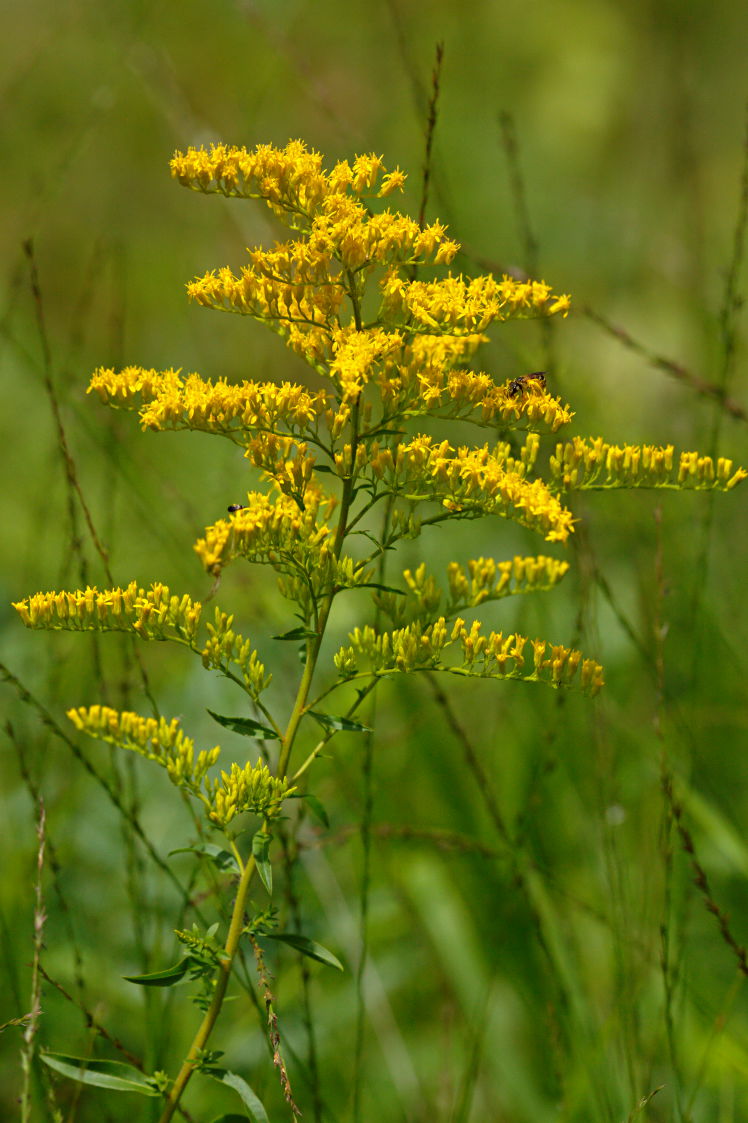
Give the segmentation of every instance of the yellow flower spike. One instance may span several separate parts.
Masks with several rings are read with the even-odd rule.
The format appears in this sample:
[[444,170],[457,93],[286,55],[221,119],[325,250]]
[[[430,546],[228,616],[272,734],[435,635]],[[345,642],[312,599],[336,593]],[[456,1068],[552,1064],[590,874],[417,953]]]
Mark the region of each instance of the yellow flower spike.
[[[398,292],[398,299],[415,324],[429,331],[448,331],[455,334],[483,332],[492,322],[505,320],[515,316],[556,314],[550,308],[558,310],[568,309],[568,297],[561,298],[550,304],[551,289],[543,283],[520,283],[505,275],[499,282],[489,275],[468,280],[450,275],[443,280],[432,282],[412,282]],[[385,282],[384,295],[387,306],[395,310],[395,291]]]
[[681,452],[676,467],[673,445],[659,446],[612,445],[599,438],[593,440],[577,437],[566,443],[559,443],[550,459],[550,475],[557,489],[634,487],[712,489],[728,490],[748,476],[742,468],[732,477],[715,466],[711,457],[701,457],[695,452]]
[[163,718],[145,718],[131,711],[119,711],[97,704],[90,707],[79,707],[68,711],[67,716],[79,731],[127,750],[134,751],[165,768],[172,782],[204,801],[200,788],[210,767],[214,765],[220,753],[220,747],[201,751],[195,763],[194,742],[184,734],[175,718],[168,722]]
[[104,631],[135,631],[145,638],[157,639],[168,638],[180,639],[191,644],[194,639],[200,619],[201,605],[189,597],[175,598],[169,603],[169,590],[163,585],[153,585],[150,590],[143,590],[134,581],[125,589],[98,590],[95,586],[73,592],[39,593],[14,605],[26,626],[34,628]]
[[[468,629],[461,618],[455,621],[450,634],[445,617],[441,617],[432,624],[424,626],[416,622],[390,632],[375,633],[372,628],[356,629],[349,635],[349,644],[339,650],[335,657],[335,664],[341,677],[349,679],[362,673],[367,663],[374,674],[385,674],[395,670],[408,674],[427,669],[486,678],[516,677],[531,681],[543,681],[558,687],[569,687],[578,678],[580,688],[593,695],[603,686],[602,668],[592,660],[583,661],[579,652],[570,650],[563,645],[553,645],[547,655],[548,646],[545,641],[528,639],[515,633],[492,632],[483,636],[480,622],[476,621]],[[533,649],[533,669],[527,672],[524,650],[530,641]],[[449,659],[449,648],[457,640],[459,644],[460,660]]]

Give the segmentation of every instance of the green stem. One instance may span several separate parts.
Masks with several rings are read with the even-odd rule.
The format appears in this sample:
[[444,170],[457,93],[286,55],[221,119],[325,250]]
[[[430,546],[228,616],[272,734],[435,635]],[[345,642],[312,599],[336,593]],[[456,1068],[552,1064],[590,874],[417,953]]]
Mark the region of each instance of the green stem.
[[[243,870],[234,905],[230,927],[211,1003],[200,1025],[180,1070],[170,1090],[159,1123],[169,1123],[193,1072],[199,1067],[201,1056],[220,1013],[244,926],[245,903],[250,884],[256,868],[255,858],[251,856]],[[292,712],[283,738],[276,774],[280,780],[287,775],[292,750],[301,721],[304,715],[322,642],[336,592],[333,587],[323,599],[318,612],[314,638],[308,641],[306,662]],[[359,443],[360,394],[351,409],[351,454],[350,473],[343,481],[339,517],[333,548],[334,557],[338,558],[349,529],[348,518],[355,494],[354,488],[356,455]],[[361,317],[352,276],[349,272],[350,293],[356,326],[361,331]]]
[[212,1001],[200,1025],[180,1070],[169,1092],[159,1123],[167,1123],[171,1120],[192,1073],[200,1066],[200,1058],[220,1012],[243,930],[246,899],[256,866],[254,857],[250,857],[242,872],[232,913],[231,921],[223,955],[219,962],[219,969]]
[[[284,736],[277,769],[278,778],[283,779],[288,771],[291,753],[301,720],[305,711],[320,650],[336,591],[332,588],[323,598],[317,617],[314,638],[308,641],[306,662],[292,713]],[[350,473],[343,481],[339,516],[333,548],[334,557],[339,557],[348,529],[348,518],[354,495],[355,463],[359,437],[360,395],[351,409],[351,456]]]

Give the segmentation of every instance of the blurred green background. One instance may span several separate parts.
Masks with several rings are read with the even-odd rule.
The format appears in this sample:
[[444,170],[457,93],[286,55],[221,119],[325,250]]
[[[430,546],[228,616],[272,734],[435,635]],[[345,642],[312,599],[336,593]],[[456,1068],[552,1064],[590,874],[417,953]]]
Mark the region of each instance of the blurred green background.
[[[0,581],[0,658],[62,727],[67,706],[122,699],[130,650],[116,639],[26,633],[8,603],[40,589],[108,582],[70,483],[49,393],[51,384],[75,477],[117,582],[162,580],[201,599],[210,589],[190,545],[252,482],[232,446],[197,434],[141,434],[131,416],[112,413],[84,393],[95,366],[183,367],[213,378],[305,378],[303,366],[258,324],[187,305],[184,283],[213,266],[242,263],[245,247],[279,236],[259,207],[185,192],[167,174],[173,149],[220,140],[249,146],[301,137],[332,161],[372,149],[412,173],[401,207],[417,214],[435,43],[445,43],[429,208],[463,245],[462,271],[532,271],[573,297],[574,314],[547,333],[533,323],[495,329],[479,363],[502,380],[540,367],[577,412],[574,433],[719,451],[748,464],[744,314],[724,297],[733,261],[734,290],[745,285],[740,222],[746,127],[748,6],[735,0],[596,0],[356,4],[335,0],[27,3],[3,5],[0,81],[4,126],[0,200],[3,500]],[[607,689],[596,703],[515,684],[444,687],[483,771],[480,777],[426,683],[409,680],[381,691],[371,774],[372,830],[363,1061],[354,1093],[365,761],[359,740],[343,735],[313,780],[331,818],[330,831],[307,825],[295,883],[304,929],[346,961],[345,976],[312,965],[309,987],[319,1077],[314,1098],[298,968],[288,956],[272,957],[281,1028],[294,1089],[306,1119],[442,1121],[740,1121],[748,1117],[748,997],[737,959],[705,907],[661,789],[662,759],[673,774],[685,826],[738,946],[748,941],[746,489],[724,496],[595,493],[579,498],[571,574],[555,593],[493,607],[492,625],[578,645],[606,665]],[[193,1007],[141,993],[121,976],[173,963],[179,904],[171,884],[126,833],[104,791],[11,680],[4,688],[1,824],[2,1024],[29,1009],[37,791],[47,806],[45,969],[149,1066],[171,1070],[192,1035]],[[152,847],[186,881],[188,860],[165,857],[192,832],[182,805],[154,769],[81,743],[80,750],[137,808]],[[180,715],[202,745],[218,739],[204,707],[231,711],[233,695],[177,650],[140,648],[164,714]],[[212,1043],[264,1098],[273,1121],[287,1117],[255,1012],[241,999]],[[544,550],[533,537],[503,522],[467,524],[424,542],[431,563]],[[259,644],[288,623],[268,575],[249,569],[226,575],[220,597]],[[82,1013],[45,984],[39,1039],[44,1048],[83,1055],[95,1047]],[[58,1085],[58,1096],[77,1121],[148,1118],[148,1103]],[[18,1117],[21,1030],[6,1029],[0,1048],[0,1116]],[[201,1121],[238,1107],[237,1099],[195,1086],[189,1110]],[[519,156],[510,159],[499,116],[510,113]],[[521,171],[531,241],[511,188]],[[284,665],[293,674],[292,653],[276,663],[277,698],[284,700]],[[53,1118],[36,1076],[34,1119]],[[722,385],[737,407],[730,412],[702,389]]]

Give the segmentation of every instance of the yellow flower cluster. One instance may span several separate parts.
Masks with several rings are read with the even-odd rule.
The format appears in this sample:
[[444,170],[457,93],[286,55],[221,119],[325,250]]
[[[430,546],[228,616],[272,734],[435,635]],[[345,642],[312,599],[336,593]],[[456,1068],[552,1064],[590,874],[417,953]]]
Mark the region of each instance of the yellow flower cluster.
[[222,379],[214,383],[193,373],[184,377],[173,369],[158,371],[129,366],[118,372],[110,368],[99,368],[92,376],[88,392],[96,392],[106,404],[138,410],[143,428],[161,430],[186,428],[229,435],[240,443],[245,443],[249,432],[259,430],[276,432],[284,428],[292,433],[303,433],[315,424],[329,403],[324,391],[311,392],[296,383],[248,382],[231,384]]
[[77,729],[93,737],[122,748],[134,751],[164,767],[173,783],[197,795],[208,770],[216,763],[220,753],[220,746],[201,751],[195,760],[194,741],[184,734],[176,718],[168,722],[163,718],[145,718],[131,711],[118,711],[106,706],[95,705],[68,710],[67,716]]
[[616,445],[605,442],[601,437],[593,440],[577,437],[570,441],[557,444],[555,453],[550,459],[550,472],[553,479],[564,489],[632,487],[729,490],[748,477],[748,473],[742,468],[733,469],[733,461],[720,457],[715,465],[711,457],[701,456],[696,452],[682,452],[676,466],[673,446],[629,445]]
[[310,152],[302,141],[296,139],[281,150],[269,145],[259,145],[254,150],[221,144],[211,146],[210,150],[189,148],[186,153],[176,152],[170,164],[172,174],[183,185],[202,192],[263,199],[279,216],[313,213],[329,196],[349,192],[356,196],[376,195],[382,198],[403,187],[405,176],[398,168],[388,174],[380,157],[373,154],[357,156],[352,165],[345,161],[337,163],[329,174],[324,172],[321,154]]
[[[541,555],[526,557],[515,556],[512,560],[500,561],[483,558],[468,561],[466,568],[455,562],[448,563],[447,576],[449,593],[445,611],[448,618],[465,609],[516,594],[551,589],[562,579],[569,567],[567,562]],[[399,627],[414,621],[430,621],[436,617],[442,600],[442,592],[433,575],[428,573],[426,564],[422,563],[415,571],[405,570],[403,576],[407,591],[406,596],[385,590],[377,594],[377,602],[393,623]]]
[[226,267],[208,272],[188,285],[188,296],[203,306],[249,315],[268,324],[286,340],[290,346],[313,363],[329,357],[334,330],[347,325],[343,323],[343,303],[347,297],[354,308],[360,294],[361,272],[396,262],[396,268],[432,259],[436,265],[451,260],[458,247],[446,239],[440,223],[422,229],[413,220],[398,214],[369,215],[361,203],[333,196],[313,219],[307,236],[266,250],[250,250],[250,264],[242,267],[238,276]]
[[324,520],[332,511],[333,503],[312,480],[307,487],[303,509],[295,499],[282,494],[271,496],[261,492],[251,492],[247,497],[247,504],[206,529],[205,535],[196,542],[194,548],[204,567],[216,575],[237,556],[256,562],[268,562],[281,572],[306,568],[332,549],[332,533]]
[[565,542],[573,527],[573,517],[539,478],[531,482],[526,479],[521,465],[509,460],[505,443],[492,452],[487,447],[454,449],[446,440],[438,443],[423,434],[410,441],[399,443],[395,449],[371,447],[371,468],[377,478],[385,480],[393,492],[411,500],[437,499],[448,510],[456,513],[495,514],[509,518],[544,535],[546,540]]
[[335,665],[342,677],[350,678],[360,673],[364,662],[368,662],[372,673],[381,674],[396,671],[407,673],[418,670],[439,668],[443,650],[450,642],[445,618],[441,617],[426,627],[416,622],[399,629],[378,633],[372,626],[358,627],[349,635],[349,645],[341,648],[334,657]]
[[305,497],[313,478],[314,458],[308,454],[306,443],[270,433],[261,433],[248,440],[245,456],[254,466],[263,470],[268,478],[274,481],[283,493],[293,498],[302,510],[305,506]]
[[561,314],[567,316],[570,306],[569,295],[555,296],[547,283],[535,281],[517,281],[505,274],[499,281],[490,274],[468,280],[450,275],[439,281],[407,281],[395,270],[389,270],[382,282],[383,310],[396,322],[402,320],[414,325],[416,331],[469,335],[483,332],[491,323],[529,316]]
[[83,590],[38,593],[13,605],[25,625],[30,628],[103,631],[132,631],[146,639],[178,638],[193,645],[198,628],[202,606],[185,594],[181,597],[172,594],[168,586],[154,582],[148,590],[141,589],[134,580],[127,587],[102,590],[90,586]]
[[554,687],[569,686],[579,670],[579,682],[581,689],[593,698],[605,684],[602,666],[594,660],[583,658],[580,652],[561,645],[549,645],[546,641],[532,640],[535,673],[532,677],[540,681],[546,681]]
[[390,210],[373,214],[360,199],[365,194],[387,195],[405,179],[399,170],[388,174],[379,156],[358,156],[352,165],[342,162],[326,173],[319,155],[295,140],[281,150],[264,144],[251,151],[222,145],[176,153],[171,165],[173,175],[186,186],[202,191],[264,200],[284,223],[301,236],[266,249],[249,250],[249,262],[236,275],[229,267],[210,271],[188,285],[188,295],[203,306],[246,314],[264,322],[285,339],[288,345],[323,373],[335,356],[335,333],[342,328],[362,329],[362,300],[366,276],[376,267],[384,271],[380,284],[382,303],[376,323],[366,325],[367,332],[385,324],[403,326],[411,337],[421,333],[477,336],[491,323],[517,316],[567,314],[569,297],[557,295],[543,282],[484,277],[469,281],[451,275],[440,281],[414,281],[408,271],[417,264],[450,265],[459,248],[439,221],[422,227],[408,216]]
[[296,274],[271,278],[253,266],[244,266],[238,278],[227,266],[211,271],[187,285],[188,296],[201,306],[248,315],[265,323],[284,338],[293,349],[313,363],[326,357],[331,327],[337,324],[347,289],[328,271],[322,280],[302,279]]
[[[383,385],[382,392],[387,408],[400,415],[409,416],[429,415],[443,418],[466,419],[481,425],[512,424],[513,429],[520,427],[516,424],[522,416],[534,427],[542,426],[554,432],[571,421],[574,415],[570,408],[538,385],[531,384],[524,394],[512,394],[511,382],[499,387],[489,374],[466,370],[449,370],[432,363],[420,368],[414,365],[400,368],[401,376],[397,382],[389,381]],[[437,342],[435,337],[422,337],[424,343]]]
[[201,752],[195,757],[194,742],[182,732],[177,719],[147,718],[129,711],[120,712],[105,706],[96,705],[68,710],[67,716],[79,730],[95,738],[128,750],[132,750],[164,767],[171,781],[196,797],[205,805],[209,817],[219,828],[225,828],[236,815],[244,811],[254,812],[267,820],[279,816],[283,799],[295,791],[286,779],[278,780],[271,775],[266,765],[258,761],[255,766],[232,763],[229,773],[222,771],[219,779],[210,779],[206,773],[217,763],[221,751],[219,746]]
[[248,763],[243,766],[233,762],[229,773],[222,771],[220,779],[206,780],[205,787],[208,794],[209,818],[219,827],[224,829],[238,813],[251,812],[267,820],[278,818],[283,800],[295,792],[297,788],[289,786],[289,780],[274,778],[266,765],[259,761],[253,766]]
[[748,471],[740,467],[733,470],[733,462],[730,458],[719,457],[715,466],[712,457],[700,455],[697,451],[681,452],[678,471],[678,487],[696,489],[713,488],[728,491],[744,480],[748,478]]
[[541,555],[525,557],[516,556],[511,560],[499,561],[489,558],[481,558],[468,561],[467,570],[456,562],[449,563],[447,570],[450,596],[449,613],[465,607],[475,607],[485,602],[524,592],[551,589],[561,580],[569,569],[569,563],[547,556]]
[[[492,632],[483,636],[480,622],[476,621],[468,628],[460,617],[455,621],[450,632],[445,618],[441,617],[426,628],[417,622],[400,629],[377,633],[372,627],[358,628],[349,635],[349,645],[340,649],[335,657],[335,664],[342,678],[349,679],[366,672],[381,675],[394,672],[409,673],[425,670],[440,670],[455,674],[487,678],[518,678],[528,681],[541,681],[555,687],[569,687],[579,673],[579,686],[593,697],[604,684],[602,667],[593,660],[583,659],[581,653],[561,645],[550,645],[540,639],[531,641],[533,655],[532,670],[527,670],[524,650],[528,642],[525,636]],[[449,647],[457,644],[462,660],[456,664],[443,662],[442,656]]]
[[392,332],[376,327],[361,331],[352,326],[335,330],[332,334],[331,359],[329,366],[329,373],[338,388],[340,402],[348,405],[357,398],[364,386],[373,379],[382,364],[389,360],[388,366],[392,366],[402,352],[403,338],[399,332]]

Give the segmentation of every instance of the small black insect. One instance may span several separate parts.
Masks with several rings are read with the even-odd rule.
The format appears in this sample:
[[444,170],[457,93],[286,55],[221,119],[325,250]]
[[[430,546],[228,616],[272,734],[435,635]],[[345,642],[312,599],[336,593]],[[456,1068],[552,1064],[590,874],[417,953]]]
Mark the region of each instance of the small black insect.
[[526,374],[515,379],[510,382],[508,392],[510,397],[516,397],[521,391],[525,389],[530,382],[536,382],[540,389],[545,389],[546,385],[546,376],[544,371],[537,371]]
[[227,509],[229,513],[234,513],[242,509],[246,509],[246,505],[239,503],[229,505]]

